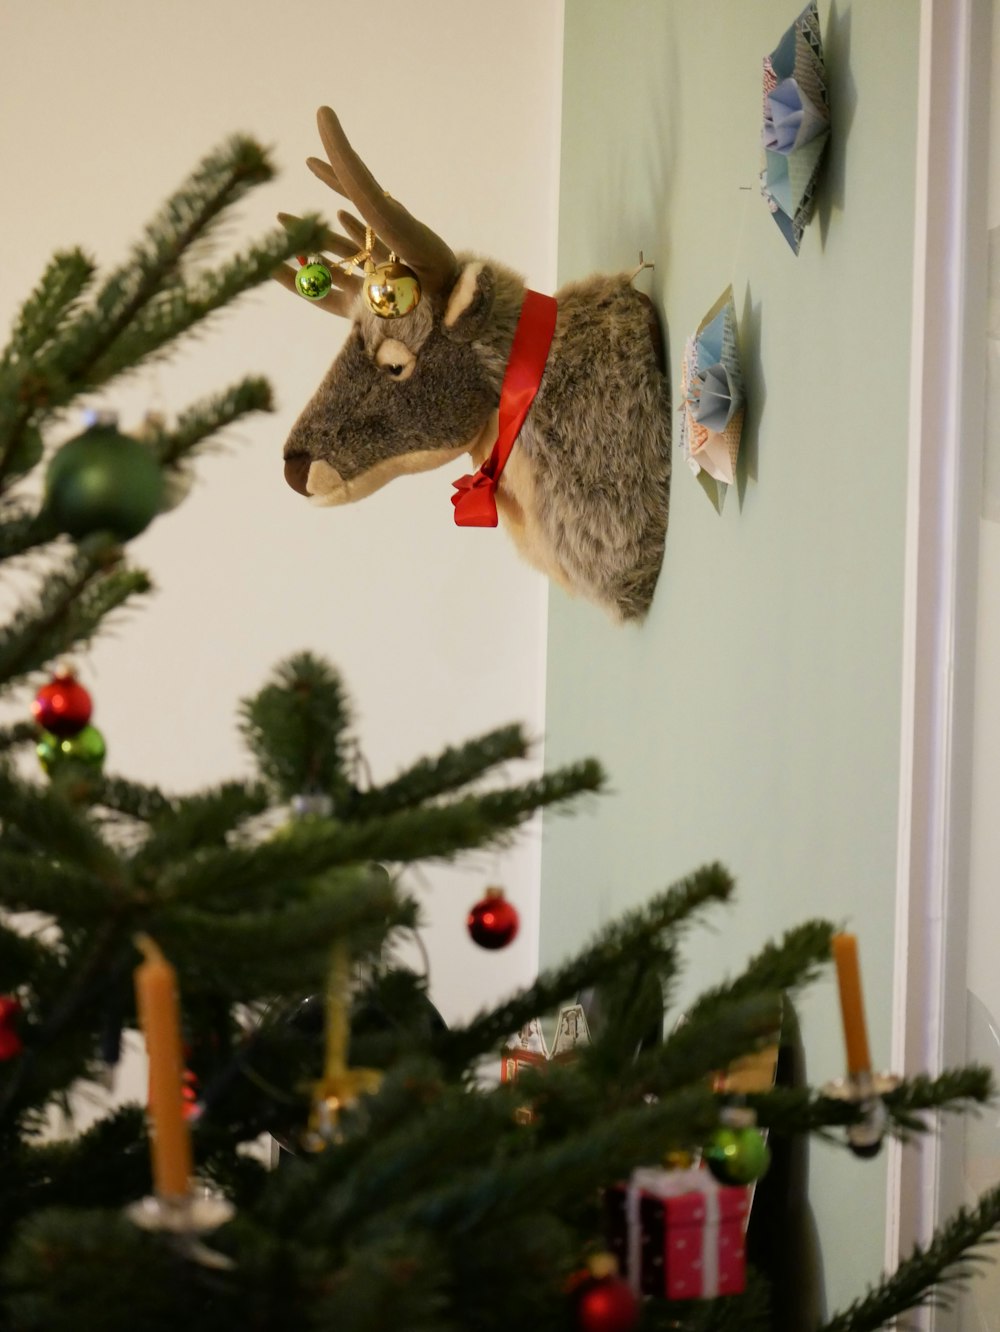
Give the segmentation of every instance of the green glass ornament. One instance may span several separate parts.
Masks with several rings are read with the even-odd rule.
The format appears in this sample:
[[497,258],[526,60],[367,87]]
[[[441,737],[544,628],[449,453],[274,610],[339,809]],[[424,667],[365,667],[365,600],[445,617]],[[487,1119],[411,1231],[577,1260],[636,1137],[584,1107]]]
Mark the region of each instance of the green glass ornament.
[[296,275],[296,287],[300,294],[310,300],[321,300],[332,290],[333,281],[330,269],[319,259],[313,258],[299,269]]
[[160,467],[150,450],[140,442],[119,432],[114,425],[98,424],[63,445],[51,461],[46,478],[46,505],[62,531],[78,539],[99,532],[109,532],[120,541],[128,540],[144,530],[160,510],[164,496],[164,484]]
[[88,724],[74,736],[62,739],[46,731],[42,731],[36,746],[36,753],[43,771],[52,778],[69,769],[71,765],[77,764],[95,772],[101,772],[106,754],[106,746],[102,735],[96,727]]
[[703,1149],[703,1156],[710,1171],[719,1182],[725,1185],[745,1185],[764,1176],[770,1163],[770,1150],[760,1131],[753,1127],[735,1127],[721,1126],[716,1129]]

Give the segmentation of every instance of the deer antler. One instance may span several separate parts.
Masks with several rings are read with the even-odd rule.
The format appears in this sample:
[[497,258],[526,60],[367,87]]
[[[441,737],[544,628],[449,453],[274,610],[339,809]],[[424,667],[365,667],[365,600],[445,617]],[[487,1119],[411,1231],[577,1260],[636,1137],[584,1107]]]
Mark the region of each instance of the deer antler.
[[[317,114],[318,128],[329,163],[310,157],[306,164],[320,180],[351,201],[384,244],[417,273],[425,296],[438,297],[451,289],[459,268],[451,248],[427,226],[415,218],[400,204],[383,191],[350,144],[334,112],[329,107],[321,107]],[[339,219],[349,233],[359,225],[349,213],[339,213]]]
[[[340,268],[334,260],[328,264],[333,282],[333,288],[324,298],[310,302],[316,307],[342,317],[350,317],[354,300],[361,289],[363,279]],[[326,231],[323,238],[323,249],[329,251],[342,259],[347,259],[355,255],[360,247],[351,240],[331,231]],[[282,265],[272,275],[283,287],[297,295],[296,271],[291,265]],[[300,220],[294,215],[279,212],[278,220],[287,229],[291,229]]]

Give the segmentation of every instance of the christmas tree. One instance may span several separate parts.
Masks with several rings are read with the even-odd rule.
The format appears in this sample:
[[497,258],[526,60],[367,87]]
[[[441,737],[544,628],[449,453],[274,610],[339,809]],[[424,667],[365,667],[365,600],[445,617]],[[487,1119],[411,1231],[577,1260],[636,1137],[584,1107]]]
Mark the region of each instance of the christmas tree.
[[[207,159],[166,205],[121,268],[99,281],[83,253],[57,254],[24,304],[0,363],[0,560],[37,578],[0,631],[0,680],[13,701],[36,685],[35,721],[13,722],[0,735],[0,1329],[151,1332],[155,1329],[509,1329],[745,1328],[773,1326],[766,1279],[716,1298],[680,1298],[630,1275],[649,1297],[637,1302],[607,1251],[616,1247],[629,1268],[669,1209],[645,1218],[635,1179],[676,1181],[736,1220],[739,1246],[749,1183],[793,1134],[842,1131],[860,1153],[876,1150],[883,1129],[904,1135],[929,1125],[928,1112],[987,1100],[992,1087],[982,1068],[872,1085],[863,1056],[852,1062],[858,1096],[741,1083],[724,1071],[775,1046],[795,993],[829,963],[835,927],[821,920],[798,925],[678,1015],[669,1011],[684,932],[734,891],[722,867],[705,866],[603,931],[583,952],[461,1027],[444,1027],[419,976],[397,961],[395,941],[419,922],[399,869],[501,841],[535,811],[599,790],[604,777],[592,760],[518,786],[495,778],[505,762],[525,755],[527,739],[515,725],[420,761],[381,787],[361,779],[348,699],[335,670],[306,653],[285,662],[240,713],[258,777],[179,797],[108,774],[85,688],[59,660],[150,584],[124,553],[128,540],[171,503],[195,454],[225,426],[270,404],[267,383],[253,378],[130,437],[105,415],[58,448],[46,441],[67,411],[154,356],[292,257],[322,251],[326,228],[310,217],[206,271],[197,258],[213,225],[272,168],[256,143],[238,138]],[[1000,1220],[1000,1188],[957,1217],[881,1284],[826,1324],[827,1332],[869,1329],[945,1291]],[[123,1032],[143,1026],[150,1054],[149,1104],[109,1109],[86,1131],[53,1137],[50,1112],[114,1071]],[[483,946],[501,947],[517,926],[511,907],[493,896],[473,911],[469,929]],[[562,1008],[563,1024],[549,1060],[538,1019]],[[277,1169],[254,1148],[265,1134],[285,1148]],[[590,1014],[592,1039],[563,1052],[562,1035],[578,1036]],[[35,747],[46,775],[23,762]]]

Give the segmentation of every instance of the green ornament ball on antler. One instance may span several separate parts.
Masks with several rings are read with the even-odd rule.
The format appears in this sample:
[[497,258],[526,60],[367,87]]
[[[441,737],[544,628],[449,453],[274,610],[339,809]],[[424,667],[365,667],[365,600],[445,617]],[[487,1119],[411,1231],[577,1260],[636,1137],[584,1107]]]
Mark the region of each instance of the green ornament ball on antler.
[[295,279],[295,285],[300,294],[310,300],[321,300],[329,294],[333,285],[331,271],[318,257],[313,257],[299,269]]

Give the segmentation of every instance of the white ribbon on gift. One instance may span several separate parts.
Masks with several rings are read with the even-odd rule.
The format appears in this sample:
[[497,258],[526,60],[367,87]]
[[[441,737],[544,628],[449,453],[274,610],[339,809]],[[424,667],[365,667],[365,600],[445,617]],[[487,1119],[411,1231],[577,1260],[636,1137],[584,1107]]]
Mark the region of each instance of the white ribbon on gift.
[[720,1185],[707,1170],[697,1169],[668,1171],[658,1168],[647,1167],[634,1170],[626,1188],[626,1278],[634,1295],[641,1296],[642,1235],[641,1230],[641,1200],[644,1192],[662,1200],[698,1193],[705,1203],[705,1215],[702,1236],[701,1270],[702,1287],[698,1297],[711,1298],[719,1294],[719,1265]]

